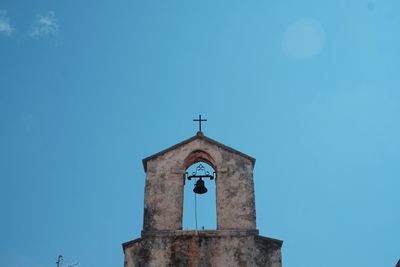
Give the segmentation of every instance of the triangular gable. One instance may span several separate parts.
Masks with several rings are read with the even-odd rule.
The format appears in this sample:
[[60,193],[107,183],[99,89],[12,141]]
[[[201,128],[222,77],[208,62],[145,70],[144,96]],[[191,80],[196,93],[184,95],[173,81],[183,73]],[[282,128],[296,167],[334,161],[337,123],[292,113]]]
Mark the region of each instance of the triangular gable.
[[179,147],[189,143],[197,139],[200,139],[215,145],[231,152],[237,154],[250,160],[254,167],[256,159],[239,151],[232,148],[221,143],[210,138],[205,136],[202,132],[196,132],[198,133],[194,136],[181,142],[170,147],[157,153],[143,159],[142,161],[145,172],[147,172],[147,162],[157,157],[175,149]]

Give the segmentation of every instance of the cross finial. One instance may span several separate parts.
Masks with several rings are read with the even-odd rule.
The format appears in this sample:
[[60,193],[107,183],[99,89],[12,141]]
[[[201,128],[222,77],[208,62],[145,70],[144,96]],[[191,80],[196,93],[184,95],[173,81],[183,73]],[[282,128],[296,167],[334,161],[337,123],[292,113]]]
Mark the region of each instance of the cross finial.
[[200,114],[198,118],[199,119],[193,119],[193,121],[195,121],[199,123],[199,132],[202,132],[201,124],[203,121],[207,121],[207,119],[202,119],[201,114]]

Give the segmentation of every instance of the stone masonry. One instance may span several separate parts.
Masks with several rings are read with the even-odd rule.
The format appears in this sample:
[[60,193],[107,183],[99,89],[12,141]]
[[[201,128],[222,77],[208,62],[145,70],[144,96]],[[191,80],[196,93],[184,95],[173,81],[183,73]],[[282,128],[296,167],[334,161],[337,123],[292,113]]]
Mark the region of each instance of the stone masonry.
[[[143,160],[146,177],[144,204],[144,218],[142,236],[138,239],[122,244],[125,256],[124,267],[152,266],[156,267],[169,266],[214,266],[218,267],[239,266],[258,266],[281,267],[281,251],[282,241],[260,236],[256,227],[256,219],[253,174],[255,159],[207,137],[202,132],[198,132],[195,136]],[[187,231],[182,231],[183,203],[186,169],[191,165],[198,162],[205,162],[211,165],[217,173],[216,190],[217,230]]]

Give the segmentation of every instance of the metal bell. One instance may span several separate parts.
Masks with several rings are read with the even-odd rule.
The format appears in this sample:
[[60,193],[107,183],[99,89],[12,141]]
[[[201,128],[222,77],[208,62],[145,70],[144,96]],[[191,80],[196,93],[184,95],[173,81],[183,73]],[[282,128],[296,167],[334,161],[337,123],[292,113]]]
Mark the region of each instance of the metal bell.
[[203,180],[200,177],[199,181],[198,179],[195,185],[195,188],[193,190],[194,193],[199,194],[203,194],[207,192],[208,191]]

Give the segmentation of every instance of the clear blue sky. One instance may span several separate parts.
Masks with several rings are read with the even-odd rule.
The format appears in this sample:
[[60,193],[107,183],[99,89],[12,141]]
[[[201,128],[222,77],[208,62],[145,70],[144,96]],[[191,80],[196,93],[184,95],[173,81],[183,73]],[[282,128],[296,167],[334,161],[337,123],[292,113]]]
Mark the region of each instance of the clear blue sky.
[[203,129],[206,135],[256,158],[255,176],[257,224],[261,234],[283,240],[283,262],[285,267],[373,267],[394,266],[400,256],[400,122],[400,2],[395,0],[337,1],[237,1],[156,1],[0,0],[0,267],[53,267],[58,254],[64,255],[67,263],[79,261],[82,267],[124,266],[121,243],[139,237],[142,226],[144,177],[141,159],[196,134],[196,126],[191,120],[201,112],[208,120]]

